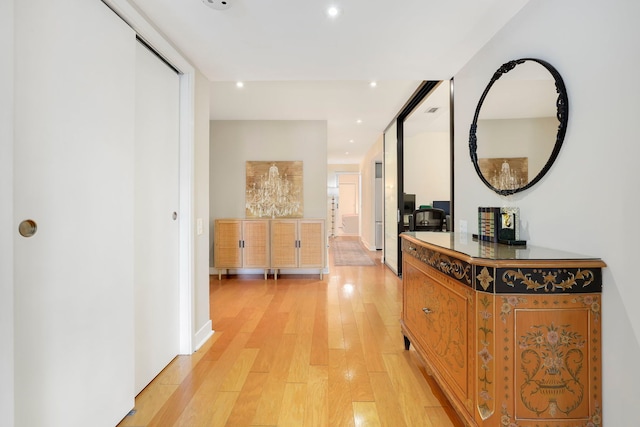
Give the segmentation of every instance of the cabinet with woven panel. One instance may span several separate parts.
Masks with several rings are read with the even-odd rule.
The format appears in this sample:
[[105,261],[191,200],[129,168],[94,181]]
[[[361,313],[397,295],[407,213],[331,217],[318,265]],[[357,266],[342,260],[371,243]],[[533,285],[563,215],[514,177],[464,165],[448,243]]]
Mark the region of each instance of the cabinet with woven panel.
[[274,276],[277,280],[278,269],[319,269],[321,279],[325,263],[325,222],[321,219],[273,219],[271,223],[271,267],[274,271]]
[[214,225],[214,265],[217,270],[220,280],[222,272],[231,269],[264,269],[264,275],[266,280],[270,263],[269,220],[216,219]]

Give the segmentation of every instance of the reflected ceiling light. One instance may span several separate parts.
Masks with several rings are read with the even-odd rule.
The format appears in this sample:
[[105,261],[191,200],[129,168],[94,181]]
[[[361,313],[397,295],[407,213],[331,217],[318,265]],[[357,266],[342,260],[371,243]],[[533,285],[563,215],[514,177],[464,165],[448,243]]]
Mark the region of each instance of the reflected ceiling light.
[[236,84],[237,89],[238,88],[242,88],[244,87],[244,83],[242,81],[238,81]]
[[202,0],[204,4],[214,9],[219,10],[224,10],[230,8],[232,4],[233,0]]

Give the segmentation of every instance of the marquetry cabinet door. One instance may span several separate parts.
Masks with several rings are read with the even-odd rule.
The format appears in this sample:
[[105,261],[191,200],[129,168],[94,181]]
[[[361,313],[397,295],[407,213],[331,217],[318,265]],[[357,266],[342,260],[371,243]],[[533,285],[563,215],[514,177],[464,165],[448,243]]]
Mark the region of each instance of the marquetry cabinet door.
[[[499,421],[513,423],[523,427],[550,426],[564,427],[602,425],[601,402],[601,294],[538,295],[534,294],[503,294],[497,295],[479,296],[478,311],[487,321],[478,323],[478,341],[480,358],[478,362],[478,407],[485,418],[492,414],[497,426]],[[507,360],[511,363],[499,363],[500,369],[494,363],[494,359],[500,361]],[[492,317],[482,315],[493,311]]]
[[457,398],[459,406],[468,411],[472,410],[474,382],[474,359],[473,342],[475,313],[474,306],[474,296],[472,290],[430,267],[423,264],[408,255],[404,260],[403,271],[404,294],[403,321],[414,337],[413,341],[419,353],[423,354],[444,388]]

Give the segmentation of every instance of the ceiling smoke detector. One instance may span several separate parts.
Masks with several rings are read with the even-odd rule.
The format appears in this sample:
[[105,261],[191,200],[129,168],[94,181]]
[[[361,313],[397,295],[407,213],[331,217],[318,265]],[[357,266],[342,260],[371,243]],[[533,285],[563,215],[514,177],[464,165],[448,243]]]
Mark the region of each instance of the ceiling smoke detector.
[[230,8],[232,4],[233,0],[202,0],[204,4],[214,9],[219,10],[224,10]]

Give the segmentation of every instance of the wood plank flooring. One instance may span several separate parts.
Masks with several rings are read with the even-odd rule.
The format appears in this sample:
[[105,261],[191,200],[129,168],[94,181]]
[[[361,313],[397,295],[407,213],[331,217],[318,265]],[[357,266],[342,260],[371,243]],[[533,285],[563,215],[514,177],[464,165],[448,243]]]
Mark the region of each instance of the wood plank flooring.
[[136,397],[135,414],[125,417],[118,426],[228,426],[357,427],[361,426],[418,427],[458,427],[463,426],[436,384],[428,375],[413,350],[405,351],[399,324],[401,308],[401,281],[381,263],[378,253],[371,253],[377,265],[334,267],[330,253],[330,274],[319,280],[319,276],[290,275],[264,280],[263,275],[210,277],[211,317],[216,334],[193,356],[178,356]]

